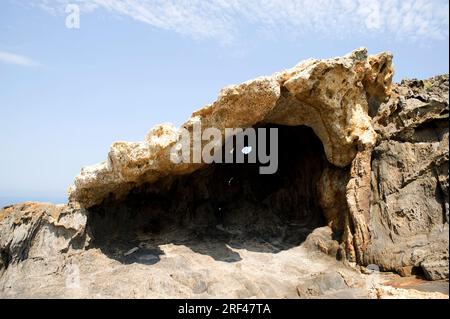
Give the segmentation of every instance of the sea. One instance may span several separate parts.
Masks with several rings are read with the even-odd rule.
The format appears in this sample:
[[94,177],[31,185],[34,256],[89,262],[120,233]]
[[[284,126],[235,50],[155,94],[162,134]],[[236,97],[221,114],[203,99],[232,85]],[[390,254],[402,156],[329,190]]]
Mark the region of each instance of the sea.
[[0,196],[0,208],[14,204],[15,204],[27,201],[40,202],[59,204],[67,203],[68,201],[67,197],[63,196],[57,197],[53,196]]

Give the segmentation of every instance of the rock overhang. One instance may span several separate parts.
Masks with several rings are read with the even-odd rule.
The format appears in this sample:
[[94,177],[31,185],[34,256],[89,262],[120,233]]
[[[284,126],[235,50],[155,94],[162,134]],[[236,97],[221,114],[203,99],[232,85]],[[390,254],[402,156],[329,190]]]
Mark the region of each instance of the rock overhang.
[[[393,72],[392,55],[387,52],[369,56],[366,49],[360,48],[342,57],[321,60],[311,59],[301,62],[292,68],[268,76],[256,78],[237,85],[228,86],[221,90],[216,101],[194,112],[181,127],[191,130],[196,123],[201,125],[202,129],[213,127],[220,129],[236,127],[247,128],[260,123],[286,125],[292,126],[303,125],[311,127],[323,144],[326,156],[329,162],[338,167],[345,167],[351,164],[358,152],[372,148],[376,142],[377,137],[368,114],[369,100],[383,101],[390,95]],[[69,189],[69,200],[87,208],[97,205],[109,197],[119,199],[126,195],[131,189],[144,183],[152,183],[166,176],[189,174],[206,165],[199,163],[185,163],[175,164],[170,159],[170,148],[180,139],[180,129],[170,124],[161,124],[152,128],[142,142],[116,142],[112,145],[106,161],[83,169]]]

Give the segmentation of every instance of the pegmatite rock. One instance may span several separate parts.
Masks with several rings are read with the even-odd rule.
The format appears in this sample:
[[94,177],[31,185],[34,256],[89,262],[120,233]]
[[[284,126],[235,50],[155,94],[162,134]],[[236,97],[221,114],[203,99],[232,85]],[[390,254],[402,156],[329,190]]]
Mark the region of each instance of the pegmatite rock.
[[[384,53],[369,56],[366,49],[358,49],[345,56],[322,60],[308,59],[290,69],[224,88],[216,101],[198,110],[179,128],[167,123],[153,127],[142,142],[117,142],[112,145],[106,161],[83,169],[69,189],[69,203],[65,205],[30,203],[17,204],[0,210],[0,296],[51,296],[176,297],[196,296],[219,297],[357,297],[380,298],[384,295],[430,297],[427,293],[410,294],[381,285],[367,286],[365,275],[358,270],[375,266],[382,271],[393,271],[403,276],[419,274],[430,280],[448,279],[449,205],[448,162],[449,158],[448,91],[448,74],[426,80],[405,80],[397,84],[391,83],[393,74],[392,54]],[[244,168],[227,171],[228,167],[219,168],[202,163],[175,163],[170,160],[170,150],[182,137],[182,128],[192,132],[196,128],[246,128],[272,125],[283,128],[282,138],[296,137],[281,144],[288,171],[269,187],[259,187],[262,181]],[[296,210],[307,220],[296,229],[282,219]],[[277,231],[295,241],[282,248],[282,236],[269,243],[260,236],[267,231],[276,237]],[[115,274],[126,277],[134,284],[127,286],[115,285]],[[182,226],[186,218],[194,231],[194,241]],[[234,201],[234,207],[224,216],[226,201]],[[268,270],[266,274],[259,265],[261,252]],[[301,234],[294,231],[306,226],[316,229]],[[168,224],[170,232],[159,235],[158,231]],[[142,277],[150,272],[153,277],[144,283]],[[239,290],[226,285],[231,279]],[[246,230],[252,234],[251,240],[243,235]],[[229,244],[240,240],[230,252]],[[222,261],[244,266],[231,267]],[[269,284],[265,278],[276,273]],[[224,228],[224,219],[233,227]],[[118,246],[110,247],[109,237]]]
[[374,127],[379,135],[379,141],[372,152],[370,213],[368,221],[371,237],[371,242],[365,254],[365,263],[375,263],[387,270],[394,270],[408,274],[415,271],[423,272],[428,279],[448,279],[449,207],[449,133],[448,74],[425,80],[406,80],[394,86],[394,93],[389,102],[382,105],[374,119]]
[[10,265],[19,263],[27,259],[37,259],[62,258],[63,254],[73,250],[85,249],[89,241],[89,236],[86,230],[87,215],[87,211],[75,204],[65,205],[57,205],[42,203],[27,202],[7,207],[0,210],[0,274]]
[[[191,130],[195,122],[201,124],[202,129],[213,127],[221,129],[226,128],[246,128],[262,122],[289,125],[305,125],[311,127],[322,142],[329,162],[339,167],[345,167],[351,163],[359,149],[372,148],[377,138],[368,113],[368,97],[383,101],[390,94],[393,71],[391,54],[383,53],[368,57],[366,49],[359,49],[343,57],[324,60],[311,59],[300,63],[291,69],[224,88],[216,101],[195,112],[182,126]],[[87,208],[99,204],[108,196],[121,197],[134,187],[145,182],[153,182],[165,176],[191,173],[202,166],[201,164],[175,164],[170,161],[170,149],[180,137],[179,129],[167,124],[153,127],[143,142],[117,142],[112,145],[106,161],[83,169],[69,190],[70,200],[78,203]]]
[[[342,233],[340,254],[342,258],[362,264],[376,263],[386,270],[402,271],[421,266],[429,278],[448,277],[448,270],[436,273],[436,264],[442,265],[442,259],[448,259],[448,249],[439,243],[448,243],[448,123],[448,76],[422,81],[406,81],[392,86],[393,69],[391,53],[382,53],[369,56],[366,49],[358,49],[345,56],[323,60],[309,59],[289,69],[225,88],[221,91],[217,100],[195,112],[182,126],[191,131],[197,123],[203,128],[249,127],[263,123],[297,126],[302,125],[311,127],[322,143],[330,166],[324,170],[318,187],[319,201],[328,224],[338,233]],[[167,123],[152,128],[142,143],[117,142],[113,144],[105,162],[83,169],[69,190],[70,200],[86,208],[101,204],[106,198],[122,199],[133,189],[145,183],[152,183],[170,176],[190,174],[206,165],[194,163],[173,164],[170,160],[170,149],[180,138],[180,130]],[[431,260],[417,249],[419,241],[428,253],[431,247],[439,252],[439,261]]]

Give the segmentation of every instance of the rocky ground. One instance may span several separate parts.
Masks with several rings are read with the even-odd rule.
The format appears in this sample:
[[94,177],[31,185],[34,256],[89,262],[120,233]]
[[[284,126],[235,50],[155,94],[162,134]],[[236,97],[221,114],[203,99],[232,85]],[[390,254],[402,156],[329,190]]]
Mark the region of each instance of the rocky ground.
[[[0,297],[5,298],[244,298],[448,298],[448,280],[428,281],[422,276],[400,277],[397,273],[379,272],[376,266],[361,267],[353,263],[340,261],[335,257],[340,243],[333,238],[331,227],[325,226],[313,230],[291,225],[293,232],[306,240],[293,243],[290,236],[267,237],[261,236],[244,236],[232,227],[218,227],[193,226],[186,228],[172,226],[157,234],[138,232],[137,236],[132,238],[113,236],[109,239],[103,240],[90,238],[91,231],[84,228],[86,221],[85,211],[77,207],[58,206],[30,202],[9,207],[0,211],[2,243],[8,242],[10,255],[2,260],[8,263],[0,275]],[[10,237],[6,238],[7,230]]]
[[[5,298],[215,298],[448,298],[448,281],[429,282],[411,276],[408,282],[393,273],[379,273],[373,270],[338,261],[328,254],[334,251],[338,243],[331,238],[332,234],[330,227],[317,228],[302,244],[292,247],[279,240],[269,242],[259,239],[233,240],[225,229],[195,231],[177,230],[148,238],[144,238],[131,242],[118,242],[97,246],[84,250],[78,249],[56,254],[55,249],[65,250],[64,244],[74,239],[64,235],[66,242],[58,238],[58,229],[44,226],[37,234],[30,247],[26,259],[9,265],[0,278],[0,297]],[[36,204],[26,204],[36,211]]]

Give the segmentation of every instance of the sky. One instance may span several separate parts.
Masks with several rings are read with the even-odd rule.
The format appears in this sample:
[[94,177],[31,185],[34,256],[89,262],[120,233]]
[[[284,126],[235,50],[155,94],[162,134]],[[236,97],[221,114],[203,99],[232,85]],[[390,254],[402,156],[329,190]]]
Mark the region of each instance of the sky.
[[[123,0],[1,0],[0,8],[0,206],[26,200],[35,200],[59,203],[66,201],[66,190],[82,167],[105,160],[110,146],[115,141],[141,141],[154,124],[168,122],[179,125],[195,110],[213,101],[222,87],[291,67],[306,58],[325,58],[343,55],[359,47],[367,47],[370,54],[388,50],[393,53],[397,82],[404,78],[424,78],[449,72],[449,3],[443,0],[234,0],[169,1]],[[80,9],[79,28],[70,28],[72,10],[66,11],[73,3]]]

